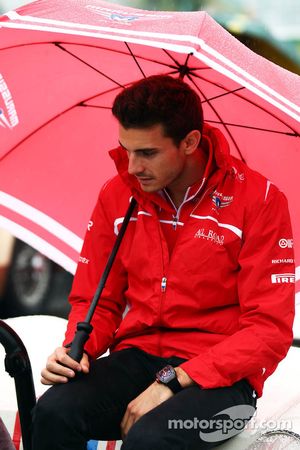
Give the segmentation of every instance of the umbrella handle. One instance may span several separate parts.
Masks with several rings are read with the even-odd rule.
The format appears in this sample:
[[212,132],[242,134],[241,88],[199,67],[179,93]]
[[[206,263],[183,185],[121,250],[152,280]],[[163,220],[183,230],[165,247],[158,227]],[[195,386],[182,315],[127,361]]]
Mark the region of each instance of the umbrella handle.
[[84,346],[86,342],[89,338],[91,332],[93,328],[92,325],[86,322],[78,322],[77,324],[77,328],[73,341],[72,340],[70,351],[68,352],[68,356],[69,356],[73,359],[79,363],[83,355],[83,352]]
[[115,258],[124,235],[131,216],[135,207],[137,203],[135,199],[132,197],[127,211],[124,218],[123,222],[104,270],[99,282],[93,299],[89,309],[84,322],[78,322],[77,326],[77,330],[73,339],[70,350],[68,354],[70,357],[78,362],[80,361],[83,355],[84,346],[93,328],[90,323],[96,307],[100,298]]

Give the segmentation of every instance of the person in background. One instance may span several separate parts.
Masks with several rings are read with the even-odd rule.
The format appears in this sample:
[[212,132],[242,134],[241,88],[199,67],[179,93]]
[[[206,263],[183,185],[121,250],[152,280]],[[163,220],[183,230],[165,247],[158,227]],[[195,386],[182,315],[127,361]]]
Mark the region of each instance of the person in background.
[[[119,124],[119,147],[109,152],[119,173],[103,185],[89,224],[70,296],[71,308],[65,341],[49,358],[42,372],[42,383],[53,385],[39,400],[33,414],[33,450],[84,450],[89,439],[108,440],[123,439],[122,450],[152,450],[209,449],[242,430],[241,426],[229,433],[224,427],[230,410],[245,425],[255,411],[257,397],[261,396],[264,383],[287,353],[291,343],[294,312],[294,258],[292,246],[282,246],[283,239],[293,241],[286,197],[269,180],[230,155],[228,143],[221,131],[204,122],[200,98],[194,90],[182,80],[162,74],[140,80],[123,90],[115,99],[112,111]],[[84,356],[79,363],[70,358],[68,351],[78,322],[84,320],[132,195],[137,204],[93,318],[93,331],[85,346]],[[108,350],[110,355],[98,358]]]

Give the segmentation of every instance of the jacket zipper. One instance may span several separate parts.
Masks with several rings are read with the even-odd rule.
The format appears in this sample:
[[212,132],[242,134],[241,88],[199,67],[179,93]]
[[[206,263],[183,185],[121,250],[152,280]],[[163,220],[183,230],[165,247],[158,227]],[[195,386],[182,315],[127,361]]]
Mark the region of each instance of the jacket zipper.
[[[162,244],[162,240],[161,242],[162,260],[163,275],[161,279],[161,296],[160,300],[159,319],[160,324],[162,319],[163,300],[166,293],[167,285],[167,277],[165,272],[164,257],[164,253]],[[173,218],[173,222],[172,226],[176,228],[180,213],[184,203],[186,202],[187,192],[185,198],[177,210],[171,198],[170,199],[176,211],[176,215]],[[207,188],[202,195],[196,205],[194,209],[199,205],[210,188]],[[159,354],[162,355],[161,343],[161,339],[158,333],[158,344]],[[161,241],[163,238],[161,229],[160,228],[159,232]],[[198,192],[201,190],[204,184],[205,180],[204,179]],[[169,262],[168,267],[170,264],[171,258],[169,254]],[[178,243],[176,241],[173,251]]]
[[[176,216],[173,216],[173,221],[172,226],[176,228],[177,227],[177,223],[179,219],[179,215],[181,211],[181,209],[186,201],[187,193],[186,194],[185,198],[179,208],[177,209],[172,201],[172,199],[168,196],[176,211]],[[163,275],[161,279],[161,293],[165,294],[166,293],[167,285],[167,278],[165,273],[163,249],[162,250],[163,271]],[[205,196],[207,192],[212,188],[208,187],[203,193],[194,209],[197,208]],[[199,190],[198,189],[198,193],[202,188],[205,180],[204,179]],[[162,304],[162,300],[161,302],[160,309],[160,318],[161,316]],[[176,241],[175,246],[176,248],[177,243]],[[191,215],[193,211],[192,211],[190,215]],[[161,238],[162,240],[162,235]]]
[[165,293],[164,292],[166,291],[167,283],[167,278],[164,276],[163,275],[161,282],[161,292]]

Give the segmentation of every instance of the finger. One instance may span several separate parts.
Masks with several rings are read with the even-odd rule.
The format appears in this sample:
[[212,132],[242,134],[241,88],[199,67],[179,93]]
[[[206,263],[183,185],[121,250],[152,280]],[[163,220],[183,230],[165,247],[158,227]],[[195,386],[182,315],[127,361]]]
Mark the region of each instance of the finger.
[[133,424],[135,423],[137,419],[133,413],[132,414],[128,408],[125,414],[121,423],[121,430],[122,438],[124,439],[128,433]]
[[48,359],[45,369],[50,373],[57,375],[63,376],[69,378],[73,378],[75,375],[76,373],[77,372],[66,365],[52,359]]
[[67,349],[63,347],[60,347],[55,350],[52,360],[53,359],[60,363],[60,364],[70,368],[74,370],[75,371],[81,371],[81,364],[76,361],[69,356],[68,355],[69,349]]
[[67,349],[63,347],[58,347],[53,354],[49,356],[47,360],[46,367],[42,370],[41,375],[41,383],[48,385],[60,383],[66,383],[69,378],[74,378],[76,371],[81,371],[81,368],[80,364],[71,359],[67,354]]
[[69,379],[70,378],[66,377],[49,372],[47,369],[43,369],[41,373],[41,383],[45,385],[50,385],[62,383],[67,383]]
[[127,425],[129,414],[128,410],[126,410],[126,411],[121,422],[121,434],[123,441],[126,436],[127,434]]
[[137,420],[133,417],[131,415],[128,421],[127,421],[123,430],[123,434],[124,438],[126,437],[131,428],[134,424],[136,421]]
[[83,373],[88,373],[89,371],[89,365],[90,367],[89,359],[88,355],[85,353],[84,353],[82,358],[80,362],[81,368]]

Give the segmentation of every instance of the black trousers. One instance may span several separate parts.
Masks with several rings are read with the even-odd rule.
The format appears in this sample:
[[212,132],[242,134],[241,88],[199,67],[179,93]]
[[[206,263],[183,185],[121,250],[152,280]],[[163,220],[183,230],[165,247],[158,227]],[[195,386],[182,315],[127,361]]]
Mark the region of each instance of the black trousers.
[[[177,357],[163,358],[150,355],[136,348],[132,348],[112,353],[110,356],[95,360],[91,365],[89,374],[81,374],[67,383],[53,386],[40,398],[33,412],[33,450],[86,450],[87,440],[121,440],[120,424],[128,404],[154,381],[156,372],[167,364],[178,366],[183,360]],[[232,386],[213,389],[202,389],[196,386],[186,388],[140,418],[132,427],[122,445],[122,450],[196,450],[213,448],[229,436],[228,413],[219,414],[226,409],[235,407],[242,417],[238,417],[234,414],[234,421],[239,420],[238,427],[240,432],[244,421],[250,418],[249,411],[253,413],[256,403],[253,391],[247,381],[241,380]],[[226,428],[225,432],[216,417],[226,419]],[[214,442],[210,442],[214,431],[216,435]],[[244,406],[245,415],[242,411]]]

